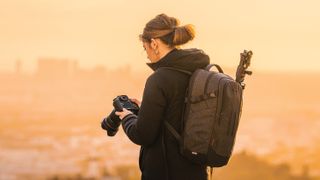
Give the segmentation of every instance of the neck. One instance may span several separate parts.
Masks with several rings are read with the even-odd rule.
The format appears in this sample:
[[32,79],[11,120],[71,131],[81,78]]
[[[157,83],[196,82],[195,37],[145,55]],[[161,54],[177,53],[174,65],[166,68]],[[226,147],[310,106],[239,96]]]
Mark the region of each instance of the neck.
[[160,49],[159,50],[159,56],[158,54],[159,58],[158,61],[161,59],[175,48],[173,47],[174,48],[164,47]]

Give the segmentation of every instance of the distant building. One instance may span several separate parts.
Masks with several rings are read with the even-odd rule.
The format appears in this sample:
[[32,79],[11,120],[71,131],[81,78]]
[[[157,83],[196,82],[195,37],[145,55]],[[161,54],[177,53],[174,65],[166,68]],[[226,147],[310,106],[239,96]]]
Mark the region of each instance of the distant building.
[[77,61],[65,59],[44,58],[43,58],[42,58],[38,60],[37,69],[37,76],[40,76],[46,78],[64,79],[68,78],[73,77],[74,74],[78,67]]
[[15,70],[16,74],[19,74],[17,75],[21,74],[22,64],[20,59],[17,59],[15,65]]

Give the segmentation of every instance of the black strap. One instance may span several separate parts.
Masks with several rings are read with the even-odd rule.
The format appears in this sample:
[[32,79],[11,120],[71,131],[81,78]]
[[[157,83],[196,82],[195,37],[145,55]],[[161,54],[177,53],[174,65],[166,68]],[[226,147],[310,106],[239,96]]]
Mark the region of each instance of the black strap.
[[167,127],[167,128],[176,139],[180,144],[181,135],[180,137],[179,133],[165,120],[164,122],[166,127]]
[[[165,140],[164,141],[165,128],[163,128],[162,143],[162,147],[164,156],[165,164],[164,162],[165,166],[166,180],[169,180],[169,172],[167,163],[168,163],[166,155]],[[178,142],[179,144],[180,142],[181,136],[179,134],[173,127],[174,126],[170,125],[165,119],[164,123],[166,127],[170,132],[176,139]],[[192,72],[181,69],[176,68],[172,67],[160,67],[163,68],[168,69],[180,72],[186,74],[190,76],[192,76],[193,73]]]
[[[164,135],[165,137],[165,129],[163,126],[162,141],[162,147],[164,159],[165,170],[165,174],[166,180],[169,180],[169,173],[167,157],[166,152],[165,139]],[[180,142],[180,138],[181,138],[177,131],[165,120],[164,123],[167,128],[177,140],[179,142]]]
[[[166,180],[169,180],[169,173],[167,157],[166,153],[165,138],[165,129],[167,128],[171,133],[176,139],[178,142],[179,144],[180,142],[180,136],[176,130],[165,120],[164,123],[166,127],[166,128],[164,127],[163,126],[162,143],[162,147],[164,159],[165,171],[165,176]],[[172,67],[160,67],[163,68],[168,69],[180,72],[189,75],[187,76],[191,76],[193,73],[189,71],[184,70]]]
[[220,73],[224,73],[222,69],[219,65],[215,64],[210,64],[205,68],[207,71],[211,71],[209,70],[214,66],[217,68]]

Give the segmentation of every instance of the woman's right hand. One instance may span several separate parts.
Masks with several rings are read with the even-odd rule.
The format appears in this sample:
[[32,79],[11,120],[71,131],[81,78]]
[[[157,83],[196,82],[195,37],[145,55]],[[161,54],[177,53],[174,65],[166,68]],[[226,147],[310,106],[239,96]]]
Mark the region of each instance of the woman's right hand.
[[140,109],[141,103],[142,102],[134,98],[130,98],[130,100],[138,105]]

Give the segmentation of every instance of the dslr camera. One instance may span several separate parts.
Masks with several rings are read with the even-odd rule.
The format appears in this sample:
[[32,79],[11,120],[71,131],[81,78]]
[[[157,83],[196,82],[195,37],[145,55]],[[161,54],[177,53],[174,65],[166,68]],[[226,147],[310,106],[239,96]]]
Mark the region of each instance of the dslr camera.
[[114,136],[117,132],[121,122],[120,118],[115,113],[116,111],[120,112],[124,110],[122,109],[125,108],[130,111],[134,113],[132,114],[138,115],[139,110],[139,106],[135,103],[130,100],[127,95],[120,95],[113,99],[113,106],[114,108],[110,115],[106,117],[102,120],[101,125],[102,129],[106,130],[108,136]]

